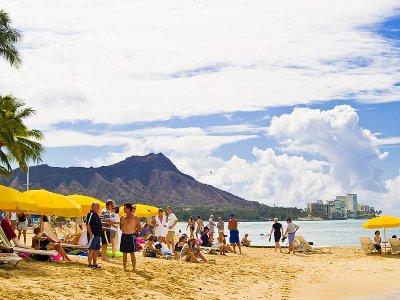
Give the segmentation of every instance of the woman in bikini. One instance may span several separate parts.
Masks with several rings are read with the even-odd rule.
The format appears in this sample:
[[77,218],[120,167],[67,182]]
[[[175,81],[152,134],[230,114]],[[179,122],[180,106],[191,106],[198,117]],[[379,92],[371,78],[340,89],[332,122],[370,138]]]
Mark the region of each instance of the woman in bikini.
[[190,216],[188,221],[186,231],[189,227],[190,231],[190,238],[194,238],[195,226],[196,223],[192,216]]

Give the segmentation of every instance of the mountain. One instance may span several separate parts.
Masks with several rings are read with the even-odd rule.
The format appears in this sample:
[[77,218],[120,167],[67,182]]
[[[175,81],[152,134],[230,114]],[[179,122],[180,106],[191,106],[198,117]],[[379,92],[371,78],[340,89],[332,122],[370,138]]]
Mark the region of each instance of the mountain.
[[[156,155],[152,153],[144,156],[132,156],[116,164],[95,168],[73,167],[63,168],[44,165],[35,166],[30,168],[30,189],[44,189],[66,195],[71,194],[81,194],[91,196],[104,201],[110,198],[121,204],[125,202],[142,203],[163,207],[167,205],[183,208],[202,208],[206,207],[212,209],[230,208],[249,210],[254,210],[266,206],[254,201],[249,201],[208,185],[200,183],[193,178],[179,171],[176,167],[167,157],[160,153]],[[24,191],[26,181],[26,174],[19,169],[15,169],[12,174],[10,180],[0,179],[0,183]]]

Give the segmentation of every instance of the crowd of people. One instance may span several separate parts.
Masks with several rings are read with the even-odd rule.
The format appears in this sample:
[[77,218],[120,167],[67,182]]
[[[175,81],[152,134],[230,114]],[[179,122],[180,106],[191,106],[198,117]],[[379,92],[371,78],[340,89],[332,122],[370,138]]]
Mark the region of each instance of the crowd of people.
[[[135,214],[136,206],[126,202],[122,207],[117,207],[113,200],[108,200],[104,208],[100,211],[100,205],[96,201],[92,204],[90,212],[85,216],[85,221],[87,233],[88,267],[95,269],[102,267],[97,263],[99,254],[102,260],[106,260],[107,246],[112,245],[112,257],[118,249],[122,254],[123,270],[128,271],[128,257],[134,271],[136,267],[136,259],[135,254],[142,246],[138,245],[138,240],[143,243],[143,257],[163,257],[169,259],[176,259],[195,263],[208,261],[201,250],[206,250],[211,254],[218,253],[223,256],[227,253],[242,254],[242,246],[248,247],[252,244],[247,232],[240,241],[237,220],[234,213],[230,214],[227,224],[228,231],[225,233],[225,223],[221,216],[214,222],[214,215],[210,215],[207,222],[203,221],[200,215],[195,218],[189,217],[186,228],[188,234],[179,232],[177,241],[175,241],[178,219],[169,205],[165,212],[160,207],[157,216],[145,218],[143,224]],[[63,260],[71,260],[63,248],[60,240],[48,235],[43,228],[44,221],[48,221],[44,215],[39,227],[35,227],[31,247],[38,250],[54,250],[58,252]],[[22,238],[25,246],[27,242],[26,233],[28,226],[28,216],[23,213],[18,214],[12,213],[5,216],[2,213],[0,217],[8,221],[2,221],[2,226],[9,238],[18,241]],[[300,228],[289,219],[287,221],[287,228],[285,233],[281,223],[275,218],[269,235],[274,237],[275,245],[275,251],[282,251],[280,244],[287,236],[289,240],[289,253],[296,253],[293,245],[295,233]],[[0,251],[10,251],[6,246],[0,245]],[[124,210],[124,215],[119,217],[119,209]],[[119,231],[120,238],[116,239]],[[16,228],[18,236],[14,233]]]

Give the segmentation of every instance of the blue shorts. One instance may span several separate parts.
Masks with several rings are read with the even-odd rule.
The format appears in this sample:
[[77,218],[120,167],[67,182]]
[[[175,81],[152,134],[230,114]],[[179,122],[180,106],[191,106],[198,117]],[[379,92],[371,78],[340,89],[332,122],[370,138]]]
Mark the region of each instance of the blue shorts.
[[88,245],[88,249],[91,250],[100,250],[100,242],[101,238],[102,237],[98,236],[93,235],[91,239],[89,240]]
[[230,234],[229,241],[231,244],[240,244],[239,235],[239,231],[237,230],[230,230]]
[[295,233],[293,232],[294,233],[290,233],[288,234],[289,244],[293,244],[294,243]]

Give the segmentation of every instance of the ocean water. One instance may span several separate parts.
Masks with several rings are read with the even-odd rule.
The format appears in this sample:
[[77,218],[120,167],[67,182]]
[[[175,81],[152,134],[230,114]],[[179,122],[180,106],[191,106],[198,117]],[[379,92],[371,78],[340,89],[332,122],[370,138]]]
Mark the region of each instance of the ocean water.
[[[323,221],[293,221],[300,227],[297,234],[303,236],[306,240],[311,241],[316,245],[337,246],[359,246],[360,244],[358,237],[367,236],[373,238],[375,230],[362,228],[362,224],[368,220],[325,220]],[[269,238],[266,234],[270,232],[273,222],[269,222],[239,222],[238,229],[239,229],[240,239],[246,233],[248,233],[253,245],[260,246],[274,246],[273,237],[269,243]],[[395,228],[390,228],[386,230],[386,236],[390,237],[395,234],[400,238],[400,227]],[[186,231],[186,224],[184,223],[177,224],[177,229],[185,233],[189,234],[189,230]],[[384,239],[384,230],[379,228],[383,241]],[[229,234],[227,228],[227,223],[225,223],[225,234]],[[286,220],[282,222],[285,231],[286,229]]]

